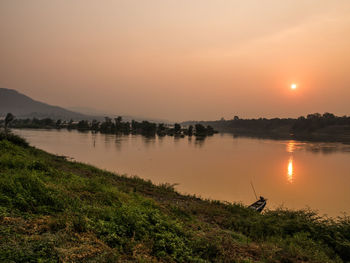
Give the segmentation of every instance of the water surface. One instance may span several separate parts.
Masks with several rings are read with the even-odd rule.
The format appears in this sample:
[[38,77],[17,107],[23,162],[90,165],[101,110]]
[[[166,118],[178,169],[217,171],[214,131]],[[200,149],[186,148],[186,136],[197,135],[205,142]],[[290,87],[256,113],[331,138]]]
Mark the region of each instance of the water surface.
[[252,181],[258,194],[268,198],[268,208],[272,209],[282,205],[289,208],[298,209],[309,207],[329,216],[337,216],[350,211],[350,146],[336,143],[310,143],[294,141],[281,141],[246,138],[236,138],[230,134],[218,134],[199,141],[195,137],[189,138],[160,137],[148,138],[138,135],[120,136],[88,133],[81,133],[77,131],[57,130],[26,130],[15,130],[15,132],[28,140],[30,144],[52,153],[71,157],[79,161],[122,174],[134,175],[151,180],[155,183],[164,183],[177,184],[176,189],[182,193],[195,194],[204,198],[208,198],[248,204],[252,203],[255,199],[250,183]]

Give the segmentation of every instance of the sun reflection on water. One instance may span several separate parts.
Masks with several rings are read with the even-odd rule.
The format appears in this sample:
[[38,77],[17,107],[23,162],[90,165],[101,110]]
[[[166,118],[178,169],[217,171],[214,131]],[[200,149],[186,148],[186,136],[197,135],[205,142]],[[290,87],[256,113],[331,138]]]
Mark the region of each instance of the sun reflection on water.
[[287,179],[289,183],[293,183],[294,170],[293,161],[293,154],[296,149],[296,143],[293,141],[289,141],[286,146],[286,151],[291,154],[291,155],[288,162],[287,171]]
[[287,144],[287,145],[286,149],[288,153],[293,153],[295,151],[296,147],[296,143],[293,141],[289,141]]
[[291,156],[288,163],[288,171],[287,176],[288,176],[287,178],[290,183],[293,183],[293,173],[294,175],[293,166],[293,159]]

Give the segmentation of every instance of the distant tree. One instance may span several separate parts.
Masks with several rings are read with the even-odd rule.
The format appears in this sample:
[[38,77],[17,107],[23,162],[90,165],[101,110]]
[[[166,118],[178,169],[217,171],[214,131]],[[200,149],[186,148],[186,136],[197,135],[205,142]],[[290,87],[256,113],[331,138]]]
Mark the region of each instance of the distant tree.
[[70,119],[69,123],[68,121],[68,125],[67,128],[69,129],[73,129],[74,128],[73,121],[74,123],[73,119]]
[[199,136],[205,136],[206,134],[206,128],[201,124],[196,124],[195,127],[196,135]]
[[15,118],[15,117],[12,113],[8,113],[5,118],[5,132],[6,136],[8,132],[8,126]]
[[41,120],[42,125],[46,126],[47,127],[53,127],[55,124],[54,120],[53,120],[49,118],[45,118]]
[[126,122],[121,124],[122,126],[122,132],[125,134],[129,134],[130,132],[130,123],[129,122]]
[[111,118],[107,117],[105,117],[105,122],[102,123],[100,127],[100,132],[105,133],[111,133],[115,132],[115,124],[113,123]]
[[178,134],[181,132],[181,125],[177,123],[175,123],[174,128],[175,133]]
[[60,119],[59,118],[56,122],[56,128],[60,128],[62,123],[62,120]]
[[235,121],[239,120],[239,117],[238,116],[234,116],[233,120]]
[[138,128],[138,122],[134,120],[132,120],[131,125],[131,129],[134,134]]
[[[120,116],[116,117],[118,118],[114,118],[115,124],[114,123],[115,131],[116,133],[120,133],[123,132],[124,126],[124,124],[122,122],[122,117]],[[113,126],[112,129],[113,131]]]
[[188,128],[188,135],[191,136],[193,135],[193,127],[191,124]]
[[141,134],[149,136],[151,136],[155,135],[157,129],[157,125],[155,123],[147,122],[149,121],[144,121],[140,124],[141,128]]
[[311,114],[307,115],[307,119],[320,119],[322,117],[320,113],[313,113],[315,114]]
[[335,115],[331,113],[325,112],[327,113],[324,113],[322,117],[328,119],[334,119],[335,117]]
[[81,120],[77,125],[77,129],[80,130],[88,130],[90,127],[89,122],[86,120]]
[[111,123],[112,121],[112,119],[111,118],[106,116],[105,119],[106,124],[107,123]]
[[122,117],[121,116],[117,116],[119,117],[115,118],[115,123],[118,124],[122,122]]
[[164,123],[159,123],[157,127],[157,133],[159,136],[163,136],[167,133],[164,132],[166,131],[166,127],[165,127]]
[[215,131],[213,127],[209,125],[207,127],[207,132],[206,130],[207,135],[213,135]]
[[100,125],[100,121],[99,123],[98,121],[94,119],[91,124],[91,129],[94,131],[98,131]]

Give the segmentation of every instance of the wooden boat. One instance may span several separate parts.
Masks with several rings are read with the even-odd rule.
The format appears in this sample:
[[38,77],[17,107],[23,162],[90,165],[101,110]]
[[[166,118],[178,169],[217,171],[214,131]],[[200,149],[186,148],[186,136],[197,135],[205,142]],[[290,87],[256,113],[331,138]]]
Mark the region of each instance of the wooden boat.
[[259,197],[261,198],[249,206],[249,208],[253,209],[260,213],[261,211],[262,213],[262,211],[266,205],[267,201],[268,200],[261,196]]

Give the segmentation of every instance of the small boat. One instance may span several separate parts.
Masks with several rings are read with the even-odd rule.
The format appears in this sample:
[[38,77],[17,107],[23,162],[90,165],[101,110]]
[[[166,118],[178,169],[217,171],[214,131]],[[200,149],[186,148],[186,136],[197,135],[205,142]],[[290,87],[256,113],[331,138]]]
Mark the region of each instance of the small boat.
[[262,212],[262,211],[266,205],[267,201],[268,200],[261,196],[259,197],[261,198],[249,206],[249,208],[253,209],[258,212]]

